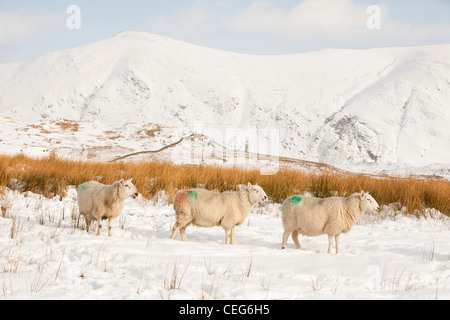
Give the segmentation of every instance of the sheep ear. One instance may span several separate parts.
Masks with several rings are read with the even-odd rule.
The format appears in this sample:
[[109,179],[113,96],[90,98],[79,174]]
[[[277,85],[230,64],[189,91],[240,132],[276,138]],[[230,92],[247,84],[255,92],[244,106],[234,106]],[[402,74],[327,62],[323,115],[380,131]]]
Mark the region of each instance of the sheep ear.
[[361,199],[365,196],[365,192],[363,191],[361,191]]
[[249,181],[247,186],[249,187],[253,186],[252,185]]
[[119,181],[121,186],[125,185],[124,184],[124,179],[123,178]]

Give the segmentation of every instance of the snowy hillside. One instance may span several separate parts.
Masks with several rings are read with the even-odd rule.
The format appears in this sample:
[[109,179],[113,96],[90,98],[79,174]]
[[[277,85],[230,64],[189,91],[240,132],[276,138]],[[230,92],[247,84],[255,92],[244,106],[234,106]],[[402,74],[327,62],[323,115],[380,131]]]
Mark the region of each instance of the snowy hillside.
[[450,160],[450,125],[450,45],[410,48],[395,48],[364,50],[333,50],[278,56],[259,56],[238,54],[205,48],[146,33],[125,32],[108,39],[63,52],[50,53],[28,62],[0,65],[0,115],[28,123],[44,120],[66,119],[76,121],[99,121],[110,126],[121,126],[126,123],[157,124],[182,130],[195,130],[196,122],[207,128],[270,128],[279,130],[281,139],[280,155],[299,159],[322,162],[348,169],[361,164],[373,164],[375,168],[397,165],[426,166],[439,163],[448,168]]

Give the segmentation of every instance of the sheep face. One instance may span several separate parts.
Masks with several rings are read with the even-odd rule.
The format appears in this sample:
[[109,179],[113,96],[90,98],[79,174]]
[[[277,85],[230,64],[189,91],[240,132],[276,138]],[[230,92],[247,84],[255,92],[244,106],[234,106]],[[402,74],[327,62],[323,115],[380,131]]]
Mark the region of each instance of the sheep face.
[[267,200],[268,198],[266,194],[262,188],[256,184],[254,185],[250,185],[252,184],[248,183],[249,197],[251,203],[254,204],[258,203],[259,202],[263,202]]
[[129,197],[133,197],[131,198],[136,199],[138,196],[138,192],[137,188],[133,185],[132,180],[132,179],[127,180],[121,179],[119,182],[119,192],[122,199],[128,198]]
[[379,210],[379,206],[375,199],[367,192],[362,191],[361,194],[361,208],[362,212],[378,211]]

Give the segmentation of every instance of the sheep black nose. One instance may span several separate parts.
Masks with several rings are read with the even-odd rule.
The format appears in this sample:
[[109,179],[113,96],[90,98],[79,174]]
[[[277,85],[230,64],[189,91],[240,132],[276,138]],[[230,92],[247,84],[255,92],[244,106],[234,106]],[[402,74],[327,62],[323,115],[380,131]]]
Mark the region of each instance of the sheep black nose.
[[138,197],[138,193],[134,193],[133,196],[134,200],[135,199]]

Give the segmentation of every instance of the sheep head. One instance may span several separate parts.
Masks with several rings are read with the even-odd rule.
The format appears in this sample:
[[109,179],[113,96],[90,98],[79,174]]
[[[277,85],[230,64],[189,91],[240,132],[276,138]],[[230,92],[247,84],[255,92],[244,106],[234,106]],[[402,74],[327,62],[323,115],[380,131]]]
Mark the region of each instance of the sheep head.
[[259,202],[263,202],[267,200],[268,198],[266,194],[263,189],[259,186],[257,184],[253,185],[250,183],[248,183],[247,188],[249,192],[249,199],[251,203],[251,204],[255,204]]
[[118,193],[121,198],[124,199],[131,197],[135,200],[138,196],[138,191],[137,189],[132,182],[132,178],[128,180],[121,179],[118,183]]
[[375,199],[367,192],[361,191],[360,197],[361,201],[360,207],[362,212],[378,211],[379,209],[379,205]]

